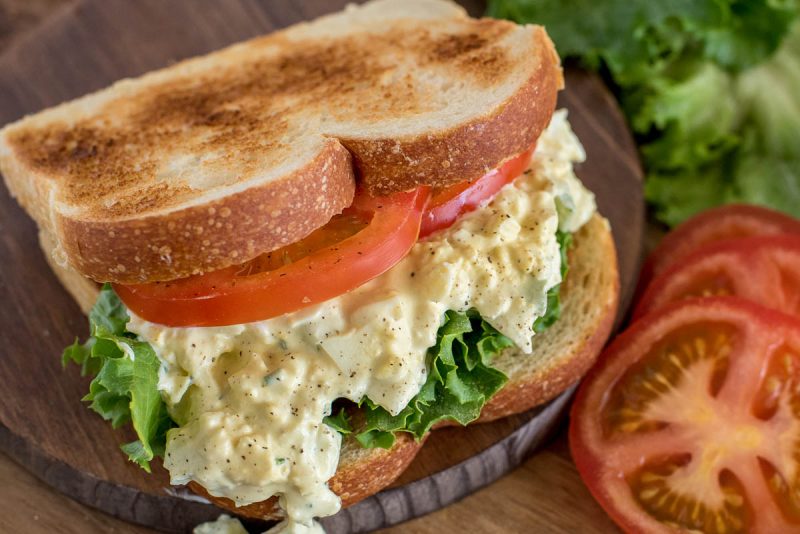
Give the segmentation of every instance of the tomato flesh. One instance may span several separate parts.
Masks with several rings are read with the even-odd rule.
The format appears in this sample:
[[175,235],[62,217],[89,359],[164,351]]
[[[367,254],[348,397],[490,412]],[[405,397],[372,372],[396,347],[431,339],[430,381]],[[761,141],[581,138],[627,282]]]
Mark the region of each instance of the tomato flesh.
[[373,198],[358,192],[353,205],[338,217],[300,242],[259,257],[244,264],[175,281],[134,285],[115,285],[114,289],[129,309],[146,320],[170,326],[219,326],[259,321],[292,312],[346,293],[383,273],[403,258],[417,240],[422,213],[431,193],[424,187],[414,191],[395,194],[387,197]]
[[681,530],[723,534],[742,532],[767,533],[800,531],[799,499],[800,486],[800,320],[734,297],[681,300],[646,316],[614,340],[584,380],[572,408],[569,443],[580,474],[595,497],[614,520],[627,532],[673,532]]
[[420,232],[420,238],[424,238],[434,232],[451,226],[460,216],[476,209],[495,195],[502,187],[516,179],[529,166],[535,146],[529,149],[506,162],[498,168],[491,171],[476,180],[459,183],[446,188],[434,190],[427,208],[423,216]]
[[702,212],[681,224],[666,236],[645,262],[640,277],[640,289],[643,290],[653,278],[683,258],[713,242],[724,240],[765,235],[786,234],[800,235],[800,221],[781,213],[755,205],[731,204]]
[[731,240],[715,243],[691,254],[653,280],[637,306],[634,317],[640,317],[670,302],[693,297],[735,295],[793,315],[800,316],[800,236],[788,235],[777,235]]
[[263,254],[238,267],[236,276],[244,276],[274,270],[298,261],[307,256],[336,244],[356,234],[368,226],[372,217],[372,213],[363,211],[359,212],[349,208],[342,213],[336,215],[324,226],[314,231],[302,240],[268,253]]

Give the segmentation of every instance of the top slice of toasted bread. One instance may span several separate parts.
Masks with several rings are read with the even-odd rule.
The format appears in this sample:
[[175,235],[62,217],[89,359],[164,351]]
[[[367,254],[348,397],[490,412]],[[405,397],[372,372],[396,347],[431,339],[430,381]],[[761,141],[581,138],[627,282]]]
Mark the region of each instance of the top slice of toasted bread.
[[475,178],[531,145],[549,121],[562,80],[557,56],[543,28],[468,17],[461,8],[446,0],[378,0],[141,76],[18,121],[0,131],[0,168],[13,195],[55,240],[61,255],[81,273],[96,280],[126,283],[173,279],[237,264],[302,238],[352,202],[356,178],[371,192],[383,194],[413,188],[420,184],[443,185]]

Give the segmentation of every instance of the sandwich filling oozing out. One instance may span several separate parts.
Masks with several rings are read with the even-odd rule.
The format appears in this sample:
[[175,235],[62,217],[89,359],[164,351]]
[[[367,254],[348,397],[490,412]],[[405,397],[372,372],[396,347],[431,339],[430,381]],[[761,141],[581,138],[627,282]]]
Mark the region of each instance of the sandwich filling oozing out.
[[[505,377],[491,366],[491,355],[512,344],[522,353],[532,353],[535,334],[549,324],[562,275],[564,238],[579,229],[595,212],[594,196],[583,187],[573,172],[573,164],[584,160],[584,153],[562,110],[555,113],[547,130],[540,136],[529,170],[499,191],[490,202],[414,245],[408,255],[384,274],[348,293],[293,313],[258,322],[220,327],[166,327],[129,314],[127,358],[139,357],[131,347],[151,347],[159,365],[157,388],[166,405],[166,413],[152,419],[154,427],[169,428],[171,419],[178,425],[166,433],[165,448],[144,443],[155,454],[162,453],[173,484],[199,483],[212,495],[229,498],[240,506],[278,496],[292,528],[311,525],[314,517],[331,515],[340,508],[340,500],[326,485],[337,469],[343,434],[351,431],[343,414],[331,419],[332,403],[342,398],[362,405],[368,426],[355,436],[364,446],[392,446],[394,431],[409,431],[419,438],[438,420],[451,417],[464,424],[477,418],[484,403],[505,383]],[[69,357],[79,362],[81,347],[75,345]],[[462,344],[465,349],[450,351],[452,343]],[[453,361],[451,354],[460,353],[465,361]]]

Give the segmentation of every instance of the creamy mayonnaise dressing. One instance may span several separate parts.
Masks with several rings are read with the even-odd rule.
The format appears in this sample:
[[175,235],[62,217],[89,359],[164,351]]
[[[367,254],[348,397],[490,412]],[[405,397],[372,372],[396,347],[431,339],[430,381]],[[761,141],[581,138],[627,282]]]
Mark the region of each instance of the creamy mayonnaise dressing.
[[169,328],[132,316],[128,328],[152,345],[162,362],[159,387],[179,428],[169,431],[164,463],[174,485],[197,481],[213,495],[230,498],[239,506],[277,496],[291,523],[281,527],[294,531],[311,526],[312,517],[334,514],[341,502],[326,484],[336,471],[342,437],[322,422],[337,397],[357,401],[366,396],[395,415],[405,407],[426,380],[425,351],[433,345],[445,311],[476,308],[485,320],[514,341],[518,349],[528,354],[532,349],[533,322],[546,311],[546,291],[561,281],[559,251],[555,236],[557,227],[573,232],[589,219],[595,209],[594,198],[575,177],[572,165],[586,156],[569,126],[565,111],[558,111],[540,138],[530,171],[503,189],[486,206],[462,217],[451,227],[415,244],[409,254],[388,272],[353,291],[307,309],[265,321],[225,327]]

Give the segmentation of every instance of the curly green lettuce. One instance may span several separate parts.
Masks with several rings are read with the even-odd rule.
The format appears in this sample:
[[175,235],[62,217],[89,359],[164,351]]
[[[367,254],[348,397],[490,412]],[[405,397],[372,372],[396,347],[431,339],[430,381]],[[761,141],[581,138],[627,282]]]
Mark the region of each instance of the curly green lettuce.
[[800,199],[800,147],[795,138],[800,126],[800,2],[768,0],[676,0],[665,2],[642,0],[489,0],[488,15],[545,25],[562,57],[574,57],[607,76],[636,135],[647,173],[645,194],[657,218],[672,226],[707,208],[729,202],[746,202],[764,205],[796,215]]
[[166,406],[157,388],[160,363],[153,349],[148,343],[137,340],[136,336],[125,329],[129,319],[126,309],[109,284],[101,289],[98,300],[89,315],[90,337],[83,345],[77,341],[65,349],[61,360],[65,367],[70,361],[80,365],[82,375],[94,375],[87,395],[82,399],[90,403],[89,407],[111,423],[114,429],[131,422],[138,440],[120,446],[130,459],[150,473],[150,462],[156,456],[163,456],[166,440],[166,432],[175,425],[168,414]]
[[[561,283],[548,290],[547,297],[547,305],[545,313],[541,317],[537,318],[533,326],[534,332],[538,334],[543,332],[553,325],[561,317],[561,308],[560,295]],[[572,234],[558,230],[556,234],[556,238],[559,245],[560,255],[560,267],[561,279],[564,280],[568,271],[568,251],[572,244]]]
[[452,311],[446,312],[444,323],[438,331],[436,344],[428,351],[428,376],[420,391],[402,411],[394,416],[365,397],[361,404],[366,416],[366,424],[355,437],[366,448],[376,447],[389,448],[394,444],[396,432],[409,432],[419,439],[427,433],[435,423],[445,420],[453,420],[463,425],[477,419],[483,406],[508,380],[502,372],[491,367],[491,358],[501,350],[512,345],[511,340],[499,333],[473,310],[463,313]]
[[350,418],[345,409],[342,407],[336,415],[326,416],[323,420],[323,422],[341,434],[349,434],[353,432]]

